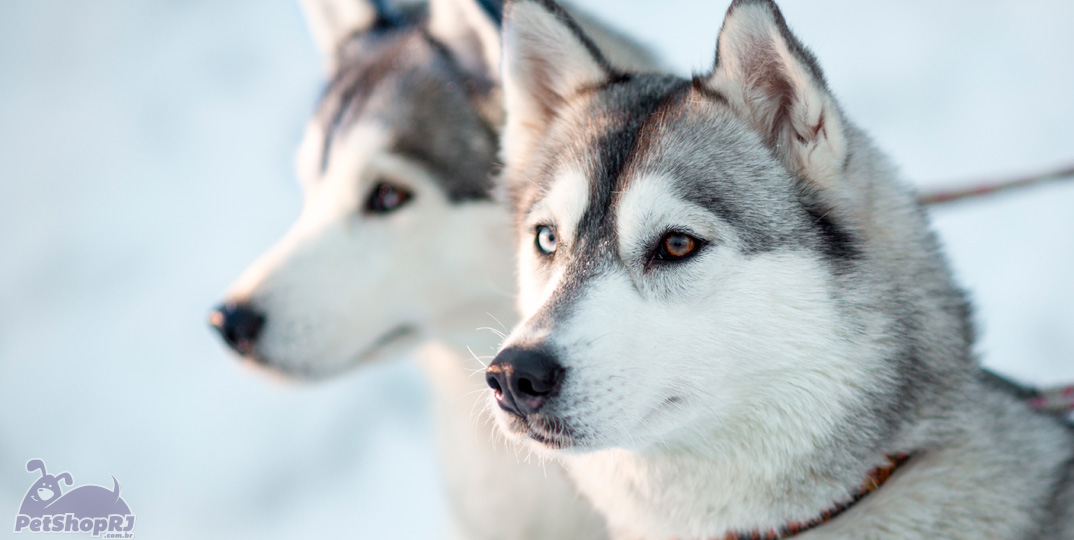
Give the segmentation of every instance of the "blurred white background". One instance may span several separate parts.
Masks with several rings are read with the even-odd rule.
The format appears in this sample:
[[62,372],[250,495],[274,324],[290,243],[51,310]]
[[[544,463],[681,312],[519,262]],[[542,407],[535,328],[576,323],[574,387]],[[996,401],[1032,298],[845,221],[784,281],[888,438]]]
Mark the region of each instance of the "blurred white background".
[[[24,470],[28,458],[43,458],[52,472],[71,471],[76,483],[108,484],[114,474],[137,517],[139,538],[436,538],[445,515],[431,442],[424,383],[411,361],[391,362],[325,385],[289,386],[268,381],[235,363],[206,325],[207,311],[233,278],[283,231],[299,209],[300,194],[292,173],[292,153],[320,86],[320,64],[296,4],[289,0],[13,0],[0,3],[0,432],[0,531],[6,531],[34,477]],[[1057,0],[852,2],[848,0],[787,0],[781,3],[794,30],[817,54],[847,113],[901,164],[906,177],[922,185],[1045,170],[1074,160],[1074,3]],[[936,210],[934,219],[962,282],[974,293],[982,335],[979,349],[985,363],[1029,383],[1074,382],[1074,182]],[[726,0],[665,0],[661,2],[593,0],[579,2],[654,46],[682,73],[707,70]]]

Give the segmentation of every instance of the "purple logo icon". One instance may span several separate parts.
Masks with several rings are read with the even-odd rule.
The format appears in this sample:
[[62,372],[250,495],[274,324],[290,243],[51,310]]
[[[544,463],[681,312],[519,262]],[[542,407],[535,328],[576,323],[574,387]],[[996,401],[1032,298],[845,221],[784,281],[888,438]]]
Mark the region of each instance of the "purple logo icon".
[[113,476],[113,489],[95,485],[83,485],[64,492],[63,485],[71,486],[73,482],[72,476],[67,472],[54,476],[47,473],[44,462],[38,458],[28,461],[26,468],[30,472],[40,471],[41,477],[35,481],[26,494],[16,519],[14,532],[45,532],[87,532],[96,537],[104,534],[104,538],[132,538],[136,518],[120,495],[120,485]]

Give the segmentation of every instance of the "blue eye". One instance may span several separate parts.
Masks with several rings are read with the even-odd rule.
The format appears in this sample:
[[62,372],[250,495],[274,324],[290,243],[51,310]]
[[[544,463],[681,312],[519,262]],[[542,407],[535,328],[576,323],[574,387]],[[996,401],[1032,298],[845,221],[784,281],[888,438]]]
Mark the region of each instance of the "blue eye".
[[556,235],[552,228],[546,225],[537,226],[535,243],[538,250],[541,254],[549,255],[555,252],[557,243]]

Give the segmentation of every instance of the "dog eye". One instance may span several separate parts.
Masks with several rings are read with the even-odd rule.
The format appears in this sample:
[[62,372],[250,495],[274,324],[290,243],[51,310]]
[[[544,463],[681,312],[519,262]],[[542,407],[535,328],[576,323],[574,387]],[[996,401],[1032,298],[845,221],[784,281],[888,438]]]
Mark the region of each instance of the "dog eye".
[[365,212],[369,214],[386,214],[394,211],[408,203],[413,197],[412,192],[406,188],[386,182],[380,181],[375,184],[364,207]]
[[556,250],[557,242],[555,233],[551,227],[545,225],[537,226],[536,233],[535,243],[539,252],[546,255],[552,254]]
[[663,237],[655,254],[654,259],[662,261],[679,261],[689,257],[695,253],[701,242],[697,239],[687,234],[679,232],[670,232]]

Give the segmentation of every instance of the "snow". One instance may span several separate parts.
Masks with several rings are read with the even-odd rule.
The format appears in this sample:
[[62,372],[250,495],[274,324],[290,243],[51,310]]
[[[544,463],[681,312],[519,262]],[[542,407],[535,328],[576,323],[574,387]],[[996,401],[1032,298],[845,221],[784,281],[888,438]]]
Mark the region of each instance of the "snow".
[[[139,538],[436,538],[446,515],[431,442],[425,385],[411,359],[389,362],[326,384],[302,386],[273,383],[244,369],[225,352],[204,321],[209,307],[237,274],[284,230],[300,206],[291,157],[320,84],[320,64],[296,5],[289,1],[26,0],[0,3],[0,277],[0,518],[14,515],[32,479],[23,466],[30,458],[43,458],[52,472],[71,471],[76,483],[106,484],[113,474],[138,517]],[[1045,170],[1074,160],[1074,37],[1068,30],[1074,4],[1056,1],[851,2],[844,0],[786,0],[783,9],[799,36],[815,50],[846,111],[922,186]],[[936,210],[934,219],[961,281],[974,295],[982,331],[980,350],[985,363],[1029,383],[1048,384],[1074,380],[1074,182]],[[683,73],[707,69],[726,1],[580,2],[654,45]]]

